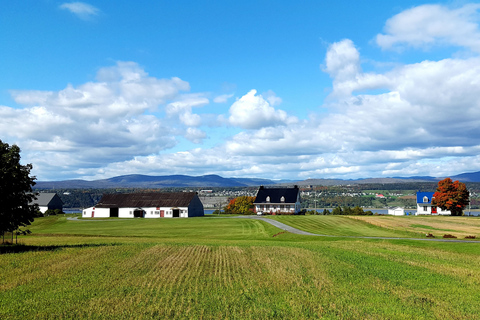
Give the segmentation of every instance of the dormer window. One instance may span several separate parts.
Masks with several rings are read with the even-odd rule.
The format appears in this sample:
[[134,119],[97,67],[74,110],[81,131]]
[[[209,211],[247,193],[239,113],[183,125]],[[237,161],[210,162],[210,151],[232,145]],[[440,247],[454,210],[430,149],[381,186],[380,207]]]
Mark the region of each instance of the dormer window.
[[430,202],[429,201],[427,196],[424,196],[423,198],[423,202],[426,203]]
[[280,200],[283,204],[285,202],[285,198],[283,195]]
[[266,202],[268,202],[269,204],[270,200],[270,196],[267,196],[266,198]]

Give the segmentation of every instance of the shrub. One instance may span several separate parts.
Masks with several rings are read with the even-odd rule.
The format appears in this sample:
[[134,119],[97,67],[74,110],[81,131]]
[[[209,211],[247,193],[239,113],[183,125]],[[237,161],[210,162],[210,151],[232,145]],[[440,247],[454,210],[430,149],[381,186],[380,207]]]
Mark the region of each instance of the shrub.
[[64,212],[60,209],[54,209],[55,215],[64,214]]
[[444,234],[443,238],[458,238],[456,236],[449,234]]
[[47,216],[56,215],[56,214],[55,210],[51,209],[48,209],[44,214],[44,216]]
[[466,236],[465,239],[476,239],[476,236],[474,236],[468,235],[470,236]]
[[431,233],[429,233],[425,235],[427,236],[425,237],[430,238],[435,238],[435,236]]

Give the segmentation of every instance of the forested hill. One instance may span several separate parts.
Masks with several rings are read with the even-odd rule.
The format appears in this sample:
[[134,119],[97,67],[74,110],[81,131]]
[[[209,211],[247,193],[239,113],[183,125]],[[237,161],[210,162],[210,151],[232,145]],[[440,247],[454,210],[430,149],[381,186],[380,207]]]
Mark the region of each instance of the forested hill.
[[[385,178],[372,178],[352,180],[330,179],[309,179],[302,181],[276,180],[249,178],[226,178],[216,175],[191,176],[185,175],[152,176],[146,175],[125,175],[106,179],[96,180],[92,181],[82,180],[50,181],[38,181],[34,188],[39,189],[99,189],[122,188],[154,188],[154,189],[171,187],[178,188],[183,188],[187,187],[198,188],[227,187],[243,187],[278,184],[291,185],[296,184],[300,186],[315,185],[331,186],[338,185],[375,184],[375,183],[388,184],[429,182],[437,183],[442,177],[433,177],[423,176],[407,177]],[[455,176],[451,176],[452,180],[458,180],[462,182],[480,182],[480,172],[474,172],[472,173],[465,173]]]
[[52,181],[39,181],[35,186],[36,189],[97,189],[120,188],[158,188],[175,187],[179,188],[186,187],[243,187],[275,184],[279,182],[266,179],[244,178],[226,178],[216,175],[193,176],[181,175],[158,176],[138,175],[126,175],[105,179],[92,181],[80,180]]

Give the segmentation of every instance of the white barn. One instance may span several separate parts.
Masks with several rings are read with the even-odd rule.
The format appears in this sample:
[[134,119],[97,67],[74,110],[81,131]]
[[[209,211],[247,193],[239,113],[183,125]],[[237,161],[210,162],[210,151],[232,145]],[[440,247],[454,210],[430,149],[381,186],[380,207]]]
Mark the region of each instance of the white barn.
[[110,217],[129,218],[158,218],[191,217],[204,216],[204,210],[203,205],[196,192],[180,192],[176,193],[140,193],[118,194],[105,194],[97,205],[83,210],[82,216],[86,218],[106,218]]
[[48,210],[52,210],[59,209],[63,211],[63,202],[57,194],[58,193],[39,193],[36,195],[36,199],[32,201],[32,204],[36,203],[39,207],[39,209],[43,215]]

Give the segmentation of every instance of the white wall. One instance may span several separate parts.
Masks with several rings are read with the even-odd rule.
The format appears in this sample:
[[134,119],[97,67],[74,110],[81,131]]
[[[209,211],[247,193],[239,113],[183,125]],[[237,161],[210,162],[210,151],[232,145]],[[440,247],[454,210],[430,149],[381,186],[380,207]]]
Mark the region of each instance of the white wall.
[[[431,205],[427,203],[428,204],[421,203],[417,203],[417,210],[416,215],[430,215],[432,214]],[[443,210],[439,207],[437,207],[437,213],[435,214],[442,215],[451,215],[451,212],[447,210]]]
[[[119,218],[134,218],[134,211],[140,209],[145,210],[145,218],[160,218],[162,209],[164,212],[164,218],[173,218],[173,209],[170,207],[162,207],[158,208],[154,207],[147,207],[145,208],[119,208],[118,215]],[[91,207],[83,210],[82,217],[87,218],[91,218],[93,213],[93,218],[105,218],[110,217],[110,208],[97,208]],[[188,207],[179,207],[180,213],[180,217],[188,218]]]
[[106,218],[110,217],[110,209],[106,208],[99,208],[89,207],[91,208],[84,209],[82,213],[82,217],[87,218],[92,218],[90,217],[99,218]]
[[390,215],[401,216],[405,215],[404,209],[402,208],[391,208],[393,209],[388,209],[388,214]]

